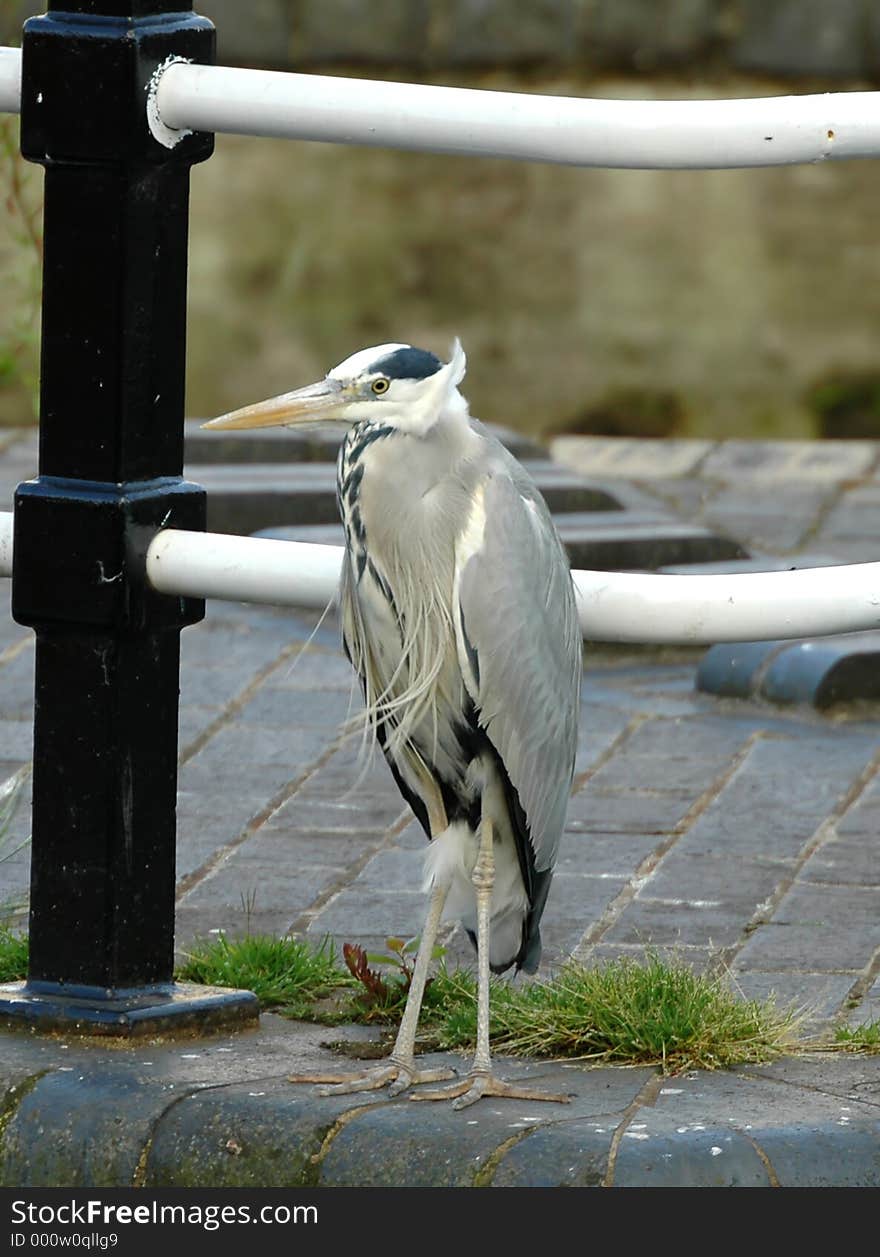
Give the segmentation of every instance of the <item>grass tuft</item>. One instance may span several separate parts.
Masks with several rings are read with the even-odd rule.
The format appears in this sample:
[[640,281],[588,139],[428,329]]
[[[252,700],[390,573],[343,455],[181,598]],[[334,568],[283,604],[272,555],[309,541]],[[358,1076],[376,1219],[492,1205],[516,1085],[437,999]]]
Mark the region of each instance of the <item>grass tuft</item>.
[[27,976],[29,949],[27,936],[16,932],[4,925],[0,925],[0,982],[5,983],[23,980]]
[[516,1055],[565,1056],[604,1062],[661,1066],[666,1073],[692,1068],[714,1069],[769,1060],[795,1048],[800,1020],[793,1011],[779,1011],[773,1001],[744,1001],[729,991],[723,981],[696,974],[683,964],[667,963],[650,954],[644,962],[622,959],[594,969],[570,962],[552,981],[530,984],[515,998],[497,1001],[494,1041],[497,1047]]
[[841,1026],[836,1029],[834,1037],[834,1046],[846,1051],[875,1054],[880,1053],[880,1019],[854,1026]]
[[[597,969],[570,963],[551,979],[516,987],[502,980],[492,982],[490,1036],[494,1048],[513,1055],[575,1058],[604,1063],[655,1065],[671,1073],[690,1068],[712,1069],[765,1061],[795,1050],[800,1019],[791,1011],[779,1011],[772,1000],[761,1002],[740,1000],[720,981],[695,974],[687,967],[649,955],[645,961],[619,960]],[[441,964],[426,992],[420,1026],[424,1044],[439,1049],[473,1049],[476,1037],[476,981],[470,973],[461,970],[449,971]],[[357,996],[349,1010],[357,1018]]]
[[351,979],[337,964],[331,942],[325,939],[319,946],[289,938],[254,935],[232,940],[221,934],[214,940],[199,940],[190,951],[185,962],[178,970],[178,977],[182,980],[254,991],[263,1007],[280,1009],[290,1016],[310,1017],[313,1004],[341,986],[348,985]]
[[[490,1032],[493,1048],[512,1055],[571,1058],[605,1064],[657,1066],[668,1074],[696,1068],[708,1070],[761,1062],[821,1046],[797,1039],[803,1016],[777,1007],[774,1001],[742,1000],[721,980],[694,974],[687,966],[650,955],[643,961],[621,959],[593,969],[571,962],[550,979],[519,985],[493,980]],[[196,943],[176,975],[183,980],[255,991],[264,1009],[273,1009],[288,1016],[323,1022],[355,1021],[394,1026],[399,1022],[405,1001],[405,974],[391,974],[382,999],[365,999],[363,986],[337,960],[329,938],[317,946],[307,941],[256,935],[232,940],[222,935]],[[476,980],[468,970],[450,970],[441,962],[426,989],[420,1025],[420,1042],[426,1050],[473,1049],[476,1037]],[[0,926],[0,982],[24,977],[27,966],[27,939]],[[832,1047],[854,1052],[880,1052],[880,1021],[837,1029]],[[327,996],[341,996],[329,1009]]]

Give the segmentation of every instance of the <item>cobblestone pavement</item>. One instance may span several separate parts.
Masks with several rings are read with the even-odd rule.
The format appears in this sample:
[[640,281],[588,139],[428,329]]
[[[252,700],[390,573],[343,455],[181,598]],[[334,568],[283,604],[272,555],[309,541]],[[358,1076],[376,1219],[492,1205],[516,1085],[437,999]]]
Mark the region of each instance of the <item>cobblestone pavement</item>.
[[[880,1018],[880,860],[876,841],[880,808],[880,708],[850,703],[821,714],[810,708],[714,697],[694,690],[694,673],[702,651],[615,648],[586,644],[578,770],[557,872],[544,918],[545,972],[570,955],[589,962],[656,949],[710,972],[728,971],[745,996],[775,995],[806,1010],[814,1029],[838,1019],[861,1022]],[[421,929],[424,901],[419,889],[424,840],[380,759],[366,755],[343,727],[360,704],[332,622],[301,614],[238,604],[211,603],[206,620],[183,633],[178,818],[178,948],[218,931],[292,933],[377,946],[390,934],[413,935]],[[652,452],[647,443],[565,441],[553,451],[633,503],[661,500],[685,518],[722,526],[750,549],[786,559],[806,553],[839,562],[875,559],[874,526],[880,506],[879,447],[866,443],[787,447],[668,442]],[[6,617],[0,622],[0,772],[8,776],[29,757],[33,653],[31,635]],[[24,896],[27,851],[0,865],[0,897]],[[452,923],[445,938],[451,962],[472,960],[467,941]],[[880,1086],[876,1060],[857,1066],[873,1106]],[[27,834],[27,811],[21,808],[7,840]]]

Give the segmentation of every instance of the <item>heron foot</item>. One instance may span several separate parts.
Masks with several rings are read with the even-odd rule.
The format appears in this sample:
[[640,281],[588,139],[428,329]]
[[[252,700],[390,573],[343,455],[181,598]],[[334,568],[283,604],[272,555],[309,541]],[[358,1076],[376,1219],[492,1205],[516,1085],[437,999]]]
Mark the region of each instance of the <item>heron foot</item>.
[[329,1084],[320,1086],[319,1094],[323,1096],[355,1093],[380,1089],[388,1085],[390,1096],[396,1096],[415,1085],[443,1081],[455,1077],[454,1071],[445,1067],[430,1069],[418,1069],[413,1065],[392,1060],[388,1065],[378,1066],[358,1073],[342,1074],[289,1075],[288,1081],[294,1083],[306,1083]]
[[426,1091],[410,1096],[412,1101],[437,1101],[453,1099],[452,1109],[461,1110],[488,1096],[561,1103],[570,1103],[571,1096],[564,1094],[550,1093],[506,1082],[495,1077],[491,1072],[473,1070],[465,1078],[449,1087],[445,1087],[434,1091]]

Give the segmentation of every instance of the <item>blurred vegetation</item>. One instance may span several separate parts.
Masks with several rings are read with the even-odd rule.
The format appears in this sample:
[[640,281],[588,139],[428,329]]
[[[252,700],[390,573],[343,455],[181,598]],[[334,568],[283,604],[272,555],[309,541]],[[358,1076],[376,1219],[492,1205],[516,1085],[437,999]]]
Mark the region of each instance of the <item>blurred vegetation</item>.
[[648,438],[659,438],[676,435],[683,429],[685,418],[684,406],[677,394],[669,390],[621,388],[612,391],[567,421],[557,430],[567,434],[613,436],[639,435]]
[[828,373],[813,383],[805,394],[805,404],[816,417],[818,433],[822,438],[853,439],[880,439],[880,370],[874,369],[850,370],[838,369]]
[[[830,397],[844,376],[852,382],[874,371],[880,318],[880,257],[875,240],[880,163],[855,161],[751,171],[608,171],[218,135],[216,156],[193,170],[187,407],[192,417],[206,417],[317,378],[356,348],[386,341],[405,340],[445,354],[454,335],[461,337],[470,361],[466,390],[475,414],[536,434],[565,431],[621,434],[768,438],[843,435],[841,409],[870,416],[872,403]],[[0,314],[0,425],[31,420],[37,371],[40,172],[14,156],[17,119],[3,125],[0,283],[8,297]],[[501,73],[461,75],[457,82],[478,87],[578,95],[693,97],[769,94],[786,88],[744,78],[730,81],[535,79]]]
[[[470,362],[466,388],[474,414],[538,434],[565,430],[716,437],[801,438],[818,435],[817,415],[803,397],[811,382],[839,364],[852,372],[873,367],[880,321],[880,256],[874,242],[880,163],[850,162],[748,171],[631,171],[597,170],[218,136],[216,157],[194,170],[191,250],[189,408],[191,415],[211,415],[314,379],[358,347],[393,340],[411,341],[444,355],[453,336],[460,335]],[[749,80],[724,83],[553,80],[531,83],[500,75],[467,79],[474,86],[579,94],[685,96],[770,94],[774,86]]]

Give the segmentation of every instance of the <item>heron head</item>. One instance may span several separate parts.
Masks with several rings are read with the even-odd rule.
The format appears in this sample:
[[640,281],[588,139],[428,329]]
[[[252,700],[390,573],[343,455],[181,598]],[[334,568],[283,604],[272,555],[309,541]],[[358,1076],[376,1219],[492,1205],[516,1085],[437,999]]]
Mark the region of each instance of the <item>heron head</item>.
[[349,424],[367,420],[413,435],[425,435],[445,413],[467,413],[467,404],[457,388],[465,373],[466,359],[460,343],[456,338],[447,364],[432,353],[406,344],[391,343],[360,350],[333,368],[322,381],[229,413],[203,424],[208,429],[239,429],[272,426],[292,426],[307,422],[335,420]]

